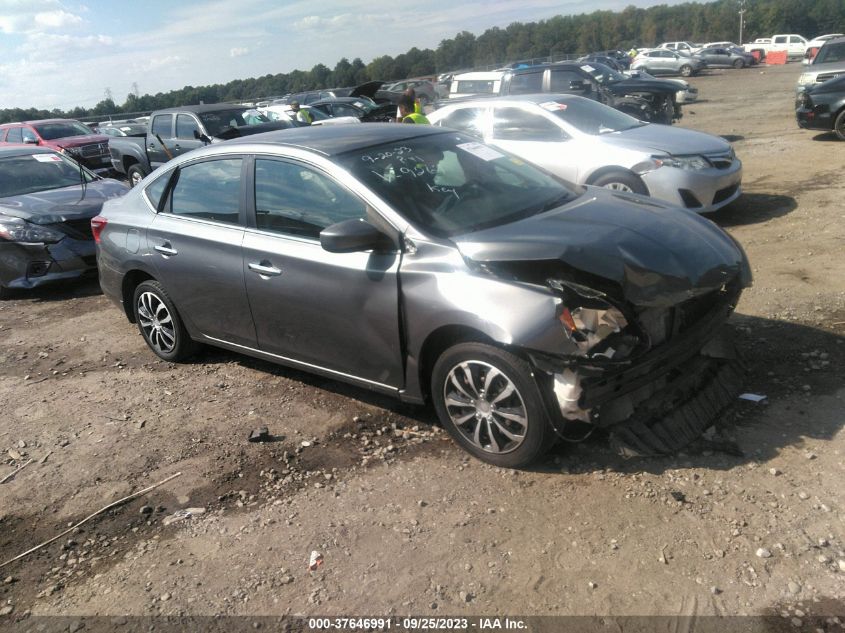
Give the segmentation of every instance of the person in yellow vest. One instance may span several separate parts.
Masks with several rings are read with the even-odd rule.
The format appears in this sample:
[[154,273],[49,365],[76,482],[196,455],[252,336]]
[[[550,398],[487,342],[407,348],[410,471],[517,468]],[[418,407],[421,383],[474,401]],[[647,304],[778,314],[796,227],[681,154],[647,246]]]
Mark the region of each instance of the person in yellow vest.
[[300,104],[296,101],[292,101],[290,105],[293,115],[295,121],[309,126],[313,122],[312,117],[307,110],[301,109]]
[[414,102],[412,97],[403,93],[400,98],[398,104],[398,111],[399,115],[397,119],[398,122],[416,124],[430,124],[429,120],[421,113],[415,111]]

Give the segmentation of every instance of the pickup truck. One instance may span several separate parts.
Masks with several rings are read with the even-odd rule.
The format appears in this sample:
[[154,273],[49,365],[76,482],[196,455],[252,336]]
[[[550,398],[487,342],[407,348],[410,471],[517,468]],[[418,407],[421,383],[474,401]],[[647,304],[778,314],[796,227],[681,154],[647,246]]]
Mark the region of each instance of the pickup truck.
[[787,58],[796,59],[802,59],[808,47],[808,41],[802,36],[795,34],[777,34],[767,38],[758,38],[752,43],[743,45],[744,50],[750,53],[758,51],[761,62],[769,52],[778,51],[787,51]]
[[159,110],[152,113],[146,131],[136,136],[110,137],[108,141],[111,164],[115,171],[126,176],[131,186],[135,186],[150,172],[175,157],[207,144],[258,133],[291,127],[290,123],[282,121],[271,121],[259,113],[244,106],[228,104],[206,104]]

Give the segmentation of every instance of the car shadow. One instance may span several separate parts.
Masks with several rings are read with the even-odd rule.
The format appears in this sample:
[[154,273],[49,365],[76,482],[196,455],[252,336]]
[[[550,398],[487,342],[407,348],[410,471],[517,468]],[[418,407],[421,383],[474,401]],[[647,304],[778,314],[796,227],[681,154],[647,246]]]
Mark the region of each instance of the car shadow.
[[17,289],[3,290],[8,293],[8,301],[21,300],[35,302],[44,302],[65,301],[70,299],[94,296],[102,294],[97,277],[93,277],[67,281],[29,289]]
[[723,227],[731,227],[755,224],[786,215],[797,208],[797,202],[793,197],[776,194],[750,193],[743,193],[738,199],[715,212],[704,215]]
[[837,137],[835,133],[831,131],[832,132],[824,132],[816,135],[812,137],[812,141],[823,142],[827,142],[840,143],[843,141]]
[[724,140],[731,143],[740,141],[745,140],[746,137],[743,135],[728,134],[719,136],[724,139]]
[[[845,421],[835,407],[812,407],[812,398],[831,397],[843,388],[835,372],[821,370],[805,373],[800,363],[821,363],[819,349],[827,354],[825,367],[845,366],[845,327],[832,331],[790,322],[737,314],[729,322],[747,371],[741,386],[743,392],[767,395],[767,403],[756,403],[740,400],[719,415],[715,428],[680,452],[669,456],[628,458],[619,455],[610,442],[609,433],[599,430],[582,443],[559,442],[542,462],[528,470],[539,472],[572,474],[601,470],[625,473],[641,472],[660,473],[668,469],[685,468],[703,468],[727,470],[742,464],[764,462],[778,455],[787,446],[801,446],[806,438],[830,440],[843,428]],[[207,348],[193,362],[209,364],[237,362],[246,367],[301,383],[324,392],[404,417],[404,425],[440,425],[433,407],[408,404],[386,395],[312,374],[216,348]],[[816,361],[796,361],[803,354],[816,354]],[[801,378],[797,382],[794,375],[800,371]],[[330,398],[325,406],[333,406]]]

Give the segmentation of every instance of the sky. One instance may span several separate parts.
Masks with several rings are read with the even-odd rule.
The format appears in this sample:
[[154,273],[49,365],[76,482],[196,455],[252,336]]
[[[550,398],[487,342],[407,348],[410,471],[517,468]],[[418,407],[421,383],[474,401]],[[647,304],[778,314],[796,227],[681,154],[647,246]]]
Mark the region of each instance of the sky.
[[339,59],[360,57],[366,63],[381,55],[398,55],[413,47],[436,48],[439,42],[465,30],[478,35],[492,26],[504,27],[513,22],[531,22],[561,14],[579,14],[601,9],[620,10],[631,4],[643,8],[659,4],[677,4],[683,0],[427,0],[423,2],[383,2],[376,0],[151,0],[120,3],[113,0],[0,0],[0,108],[27,107],[69,109],[75,106],[91,107],[111,93],[116,104],[123,103],[135,84],[140,95],[297,70],[308,70],[320,62],[333,69]]

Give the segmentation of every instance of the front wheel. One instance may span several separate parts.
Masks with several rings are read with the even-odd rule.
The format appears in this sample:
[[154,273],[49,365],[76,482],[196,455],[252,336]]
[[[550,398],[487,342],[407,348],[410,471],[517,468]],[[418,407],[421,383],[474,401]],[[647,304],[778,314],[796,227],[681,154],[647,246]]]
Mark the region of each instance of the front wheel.
[[743,61],[744,60],[738,59],[733,62],[733,67],[737,69],[743,69],[745,65]]
[[140,183],[147,174],[139,164],[132,164],[127,171],[127,178],[131,187],[135,187],[136,185]]
[[680,74],[685,77],[689,77],[693,74],[693,70],[691,66],[684,64],[680,69]]
[[484,343],[461,343],[447,349],[436,362],[431,376],[431,391],[435,407],[443,425],[461,447],[481,460],[501,467],[516,468],[523,467],[537,460],[553,444],[553,434],[544,405],[542,395],[528,362],[502,349]]
[[136,322],[145,341],[153,352],[165,361],[176,362],[183,360],[195,352],[197,345],[190,337],[171,299],[158,281],[144,281],[135,290],[133,301]]
[[648,195],[648,191],[642,180],[636,175],[630,172],[618,171],[614,171],[602,175],[591,183],[596,186],[607,188],[612,190],[643,195]]
[[840,140],[845,140],[845,109],[843,109],[837,116],[835,120],[834,127],[833,131]]

